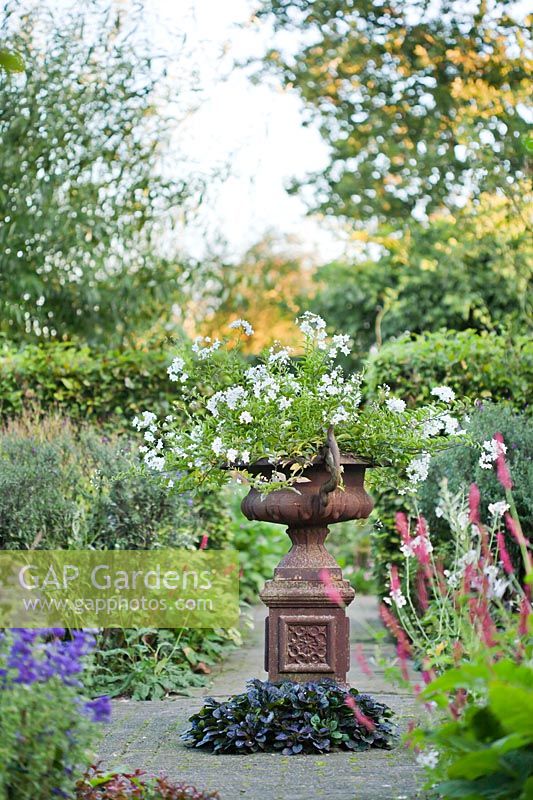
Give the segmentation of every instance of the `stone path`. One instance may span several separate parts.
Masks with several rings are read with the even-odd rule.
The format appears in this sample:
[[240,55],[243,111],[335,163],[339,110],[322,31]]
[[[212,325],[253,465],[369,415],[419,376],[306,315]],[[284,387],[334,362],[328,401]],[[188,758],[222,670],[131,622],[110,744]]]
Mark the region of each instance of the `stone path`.
[[[267,678],[263,670],[263,608],[257,608],[256,625],[244,648],[235,652],[213,673],[211,687],[193,691],[190,697],[144,702],[125,700],[114,702],[112,722],[107,726],[99,757],[105,767],[125,766],[167,773],[170,777],[191,783],[200,788],[219,791],[221,800],[299,800],[414,800],[423,796],[416,788],[420,781],[412,756],[401,746],[391,751],[373,750],[357,753],[339,753],[285,757],[277,754],[219,755],[184,748],[179,735],[187,726],[187,718],[200,708],[205,694],[221,698],[242,691],[249,677]],[[418,711],[411,694],[391,687],[378,669],[371,677],[365,677],[352,657],[351,685],[374,695],[398,712],[403,729]],[[379,627],[376,599],[357,596],[350,609],[351,615],[352,641],[361,643],[368,656],[375,647],[367,626]]]

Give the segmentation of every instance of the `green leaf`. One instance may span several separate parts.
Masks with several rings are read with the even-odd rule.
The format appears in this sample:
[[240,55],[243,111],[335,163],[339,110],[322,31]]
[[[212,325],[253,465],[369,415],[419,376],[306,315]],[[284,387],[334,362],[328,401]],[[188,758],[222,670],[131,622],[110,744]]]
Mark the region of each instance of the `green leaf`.
[[24,62],[22,56],[18,53],[14,51],[2,48],[0,51],[0,67],[4,68],[6,71],[19,73],[24,72],[25,68]]

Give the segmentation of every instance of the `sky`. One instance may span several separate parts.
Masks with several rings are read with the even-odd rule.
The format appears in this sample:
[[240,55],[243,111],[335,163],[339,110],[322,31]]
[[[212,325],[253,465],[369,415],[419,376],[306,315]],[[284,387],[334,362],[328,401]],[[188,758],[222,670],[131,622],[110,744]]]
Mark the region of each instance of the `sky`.
[[[185,72],[192,71],[190,102],[199,106],[176,130],[174,147],[188,160],[191,170],[204,175],[219,174],[209,184],[196,224],[187,228],[184,245],[190,254],[200,257],[211,250],[235,258],[269,232],[281,237],[297,237],[302,243],[303,251],[320,260],[334,257],[343,250],[342,236],[328,224],[306,217],[306,206],[300,197],[288,195],[286,188],[291,179],[325,167],[327,162],[327,147],[316,128],[302,126],[302,104],[296,93],[285,90],[273,79],[254,84],[248,79],[246,68],[234,68],[234,62],[261,55],[269,45],[269,29],[251,20],[257,2],[250,0],[152,0],[145,9],[147,26],[156,43],[175,58],[178,71],[185,57]],[[184,74],[176,77],[176,84],[182,86]],[[177,92],[183,100],[183,88]]]

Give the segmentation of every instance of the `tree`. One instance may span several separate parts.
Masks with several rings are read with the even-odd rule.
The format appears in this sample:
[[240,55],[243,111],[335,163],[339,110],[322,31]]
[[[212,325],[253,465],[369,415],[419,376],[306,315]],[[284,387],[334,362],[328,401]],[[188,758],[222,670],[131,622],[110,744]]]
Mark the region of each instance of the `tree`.
[[302,96],[308,110],[307,121],[318,118],[324,138],[331,147],[330,163],[324,172],[309,177],[316,186],[316,205],[322,212],[362,221],[375,217],[401,224],[414,212],[428,214],[461,193],[476,197],[486,191],[511,192],[527,173],[527,156],[532,147],[521,105],[528,104],[531,91],[531,34],[527,23],[513,18],[513,3],[480,0],[474,5],[443,0],[436,7],[425,0],[263,0],[261,14],[274,21],[275,29],[301,33],[299,50],[289,53],[290,39],[283,39],[284,49],[270,49],[265,63]]
[[202,300],[197,299],[189,317],[201,320],[197,327],[202,334],[221,338],[229,333],[227,327],[235,319],[243,317],[252,324],[255,333],[244,345],[257,354],[266,346],[277,340],[290,344],[299,344],[301,334],[294,321],[300,310],[299,299],[312,291],[312,266],[307,263],[309,259],[294,253],[295,242],[279,242],[271,234],[267,236],[248,250],[238,262],[219,265],[212,273],[210,294]]
[[190,190],[184,183],[163,177],[159,162],[165,139],[165,121],[155,113],[154,92],[159,77],[138,38],[126,31],[120,16],[101,13],[92,5],[55,20],[50,11],[36,6],[27,13],[14,14],[10,3],[3,10],[10,13],[10,34],[5,46],[19,54],[26,68],[25,76],[5,75],[0,83],[0,174],[0,331],[15,341],[40,337],[82,337],[93,343],[118,343],[147,328],[170,308],[177,291],[178,266],[161,255],[156,240],[163,235],[162,228],[186,202]]
[[[532,292],[533,264],[532,240],[523,217],[518,213],[511,213],[509,201],[499,197],[483,196],[478,206],[471,204],[454,215],[444,211],[434,215],[426,226],[415,222],[401,237],[393,236],[377,238],[384,250],[381,259],[356,263],[335,263],[324,266],[316,274],[321,287],[310,303],[312,310],[324,316],[332,328],[341,328],[353,336],[360,358],[371,347],[406,331],[417,333],[442,329],[489,331],[506,329],[524,333],[530,329],[533,316]],[[523,204],[524,217],[528,208]]]

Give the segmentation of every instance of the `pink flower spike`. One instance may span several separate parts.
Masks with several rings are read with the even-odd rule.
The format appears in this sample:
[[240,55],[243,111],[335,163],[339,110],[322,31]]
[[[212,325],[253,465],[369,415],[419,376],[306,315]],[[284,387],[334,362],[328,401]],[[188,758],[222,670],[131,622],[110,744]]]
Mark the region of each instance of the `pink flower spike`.
[[469,495],[469,520],[471,523],[478,524],[480,523],[479,509],[480,501],[480,492],[478,487],[476,483],[472,483],[470,486]]
[[352,711],[356,719],[359,724],[365,727],[370,731],[372,731],[375,729],[375,725],[373,721],[366,716],[359,708],[355,700],[351,695],[347,695],[345,699],[345,703]]
[[532,612],[531,604],[527,598],[523,597],[520,604],[519,625],[519,634],[522,636],[526,636],[528,632],[528,626],[529,618]]
[[363,648],[361,643],[358,643],[355,647],[355,656],[358,663],[360,667],[362,672],[369,677],[372,677],[373,673],[364,654]]
[[421,569],[417,572],[416,583],[418,600],[423,611],[427,611],[429,604],[428,594],[427,590],[426,581],[427,576],[425,570]]
[[[513,485],[509,470],[506,462],[504,453],[502,448],[499,448],[498,454],[496,462],[497,477],[499,481],[505,489],[512,489]],[[505,443],[501,433],[496,433],[492,438],[501,444]]]
[[517,542],[519,546],[527,546],[527,543],[523,533],[518,525],[509,512],[505,512],[505,522],[508,529],[513,536]]
[[514,569],[507,549],[505,543],[505,538],[503,532],[497,532],[497,542],[499,554],[505,571],[508,575],[514,574]]
[[395,520],[396,528],[400,534],[404,542],[407,542],[411,540],[409,528],[409,523],[407,515],[403,512],[397,512],[395,516]]
[[201,539],[201,541],[199,547],[200,550],[204,550],[206,549],[208,545],[209,537],[207,534],[204,534]]
[[337,587],[335,586],[328,569],[324,568],[319,571],[319,578],[323,585],[326,596],[332,603],[344,609],[345,604]]
[[398,573],[398,569],[396,565],[392,565],[390,569],[390,586],[391,592],[395,592],[401,590],[401,585]]
[[409,675],[407,661],[408,653],[406,650],[403,642],[398,642],[396,649],[398,658],[400,663],[401,673],[404,680],[409,681]]
[[424,517],[420,515],[417,520],[417,525],[416,529],[419,536],[423,537],[427,537],[428,535],[427,523]]

